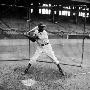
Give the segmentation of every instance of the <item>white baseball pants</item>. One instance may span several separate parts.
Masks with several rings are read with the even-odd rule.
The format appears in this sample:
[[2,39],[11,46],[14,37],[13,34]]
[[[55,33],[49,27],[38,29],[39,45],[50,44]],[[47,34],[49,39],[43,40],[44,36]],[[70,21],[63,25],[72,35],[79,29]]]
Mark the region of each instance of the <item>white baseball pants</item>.
[[29,63],[31,63],[36,62],[36,61],[41,54],[44,53],[51,58],[52,58],[53,61],[57,64],[59,64],[59,62],[56,57],[53,50],[52,49],[51,44],[48,44],[44,46],[40,46],[38,45],[35,53],[32,58],[31,57]]

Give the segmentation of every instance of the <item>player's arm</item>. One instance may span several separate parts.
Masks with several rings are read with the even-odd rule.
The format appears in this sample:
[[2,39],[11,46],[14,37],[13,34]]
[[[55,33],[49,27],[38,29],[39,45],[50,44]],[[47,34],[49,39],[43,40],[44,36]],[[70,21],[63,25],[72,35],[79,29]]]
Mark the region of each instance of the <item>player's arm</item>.
[[30,33],[35,32],[38,28],[38,26],[35,27],[29,31],[24,33],[24,35],[30,35]]
[[26,33],[29,34],[31,32],[35,32],[38,28],[38,26],[35,27]]
[[35,27],[29,31],[28,32],[28,33],[34,31],[38,29],[38,26]]

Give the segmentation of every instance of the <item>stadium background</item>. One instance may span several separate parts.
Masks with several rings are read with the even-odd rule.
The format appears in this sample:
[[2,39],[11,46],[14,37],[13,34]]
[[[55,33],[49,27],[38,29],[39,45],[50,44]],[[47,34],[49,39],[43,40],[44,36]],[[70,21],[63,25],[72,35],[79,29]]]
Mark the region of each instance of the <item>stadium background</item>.
[[[90,1],[88,0],[35,0],[7,0],[0,0],[0,77],[1,75],[0,82],[0,89],[3,90],[34,90],[32,89],[39,90],[68,90],[78,90],[76,89],[85,90],[89,90],[90,82],[89,78],[90,64],[90,59],[89,61],[90,55],[90,35],[89,37],[90,31]],[[29,59],[34,53],[36,48],[36,44],[31,42],[29,42],[28,38],[22,35],[22,33],[28,31],[38,24],[41,21],[47,25],[48,35],[49,33],[49,38],[56,56],[60,60],[61,66],[64,71],[65,74],[66,72],[67,78],[63,81],[60,76],[59,78],[59,73],[55,65],[51,64],[52,63],[48,57],[43,55],[38,59],[39,61],[32,66],[28,75],[24,76],[21,75],[21,71],[22,73],[26,67],[27,64]],[[31,78],[36,80],[34,81],[37,81],[37,84],[31,87],[27,87],[22,84],[20,80],[29,79]],[[84,68],[82,69],[77,66],[81,65],[81,63]],[[51,63],[45,63],[45,61],[49,62]],[[44,61],[40,63],[41,59],[42,60]],[[83,73],[81,74],[79,76],[79,73]],[[76,76],[74,75],[77,74]]]
[[[1,56],[1,59],[12,59],[14,56],[16,60],[17,58],[18,60],[17,55],[22,59],[25,59],[29,57],[30,51],[29,40],[25,40],[27,41],[26,47],[27,47],[25,50],[23,48],[25,44],[21,44],[21,47],[19,43],[20,41],[20,44],[23,40],[21,39],[29,39],[23,35],[21,34],[24,32],[28,31],[38,24],[40,21],[44,22],[47,26],[48,33],[49,35],[49,39],[61,39],[59,40],[63,41],[58,43],[62,43],[65,41],[64,39],[80,39],[82,46],[80,47],[82,48],[77,48],[78,51],[80,49],[81,53],[79,54],[79,58],[83,59],[84,55],[84,51],[85,45],[84,41],[88,42],[87,39],[89,39],[90,28],[89,23],[90,25],[90,3],[88,0],[84,1],[72,0],[64,1],[60,0],[54,1],[55,0],[50,1],[46,0],[45,1],[41,0],[35,1],[22,0],[24,1],[18,0],[11,0],[13,1],[8,0],[6,1],[0,1],[0,22],[0,31],[1,47],[4,48],[5,45],[5,49],[6,50],[2,49],[0,51],[3,52],[0,56]],[[23,50],[26,51],[24,55],[21,53]],[[75,44],[79,44],[77,40]],[[2,58],[6,56],[8,58]],[[74,53],[76,52],[73,49]],[[68,51],[64,51],[67,52],[68,54]],[[68,40],[69,43],[70,40]],[[32,49],[31,52],[33,52]],[[34,44],[33,47],[35,46]],[[18,42],[17,40],[18,38]],[[87,57],[86,55],[85,57]],[[87,47],[87,44],[86,45]],[[18,45],[20,46],[17,46]],[[27,55],[26,53],[27,52]],[[26,57],[25,55],[26,54]]]

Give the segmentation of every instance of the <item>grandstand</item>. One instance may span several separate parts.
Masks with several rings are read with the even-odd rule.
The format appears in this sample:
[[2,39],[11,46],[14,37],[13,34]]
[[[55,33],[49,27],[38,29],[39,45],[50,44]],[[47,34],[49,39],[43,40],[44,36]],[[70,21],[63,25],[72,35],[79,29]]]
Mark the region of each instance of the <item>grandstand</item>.
[[[90,17],[89,12],[90,14],[89,8],[90,10],[89,2],[88,0],[84,1],[75,0],[71,0],[67,1],[68,2],[62,1],[60,2],[59,0],[54,3],[54,1],[53,0],[49,2],[47,1],[49,0],[41,1],[35,1],[37,2],[29,1],[17,1],[17,0],[14,2],[15,1],[9,2],[10,1],[5,2],[1,1],[0,4],[0,11],[1,9],[0,18],[0,29],[2,33],[1,32],[0,39],[3,36],[4,39],[4,37],[9,38],[21,38],[19,39],[23,38],[27,38],[21,35],[21,34],[16,32],[16,31],[25,32],[31,29],[35,26],[40,22],[42,21],[43,22],[47,25],[47,29],[49,34],[49,37],[52,38],[57,36],[57,38],[63,38],[67,39],[68,36],[73,35],[75,36],[77,33],[77,35],[82,34],[83,36],[83,32],[86,33],[88,36],[89,38],[90,29],[90,25],[89,21]],[[27,20],[31,20],[30,21],[28,24]],[[29,4],[30,2],[30,6],[29,8]],[[5,34],[6,35],[3,35],[1,34]],[[81,40],[83,38],[82,36]],[[39,4],[34,4],[37,3]],[[85,28],[84,26],[85,23]],[[8,36],[9,34],[9,37],[6,36]],[[59,5],[58,3],[59,1]],[[86,18],[85,16],[86,14]],[[30,28],[29,26],[30,24]],[[85,29],[85,32],[84,31]],[[14,35],[11,35],[12,34]]]
[[[82,25],[84,24],[79,24],[77,25],[69,22],[61,21],[58,22],[57,20],[55,23],[53,23],[47,20],[41,19],[37,20],[32,20],[30,23],[31,26],[30,27],[31,30],[34,26],[38,25],[38,24],[40,21],[45,23],[47,26],[47,30],[50,32],[48,32],[51,38],[52,36],[51,35],[55,36],[55,38],[57,34],[58,36],[57,35],[57,39],[59,35],[60,39],[62,34],[64,35],[62,36],[73,34],[83,33],[84,26]],[[0,27],[2,30],[2,31],[7,33],[8,34],[12,34],[16,36],[17,37],[12,36],[14,37],[10,37],[13,38],[26,38],[24,37],[15,31],[19,31],[24,32],[29,30],[29,24],[23,19],[18,19],[12,18],[10,19],[6,18],[2,18],[2,20],[0,22]],[[89,35],[90,31],[90,26],[88,25],[86,25],[86,33],[88,33]]]

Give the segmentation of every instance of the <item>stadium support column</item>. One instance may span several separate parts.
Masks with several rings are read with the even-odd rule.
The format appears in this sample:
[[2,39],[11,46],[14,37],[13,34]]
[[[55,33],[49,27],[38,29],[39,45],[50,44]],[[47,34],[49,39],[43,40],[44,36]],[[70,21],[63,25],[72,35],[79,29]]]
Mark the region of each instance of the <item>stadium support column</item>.
[[59,4],[57,4],[56,13],[56,17],[58,21],[59,13]]
[[75,11],[76,17],[75,23],[78,24],[78,20],[79,10],[79,6],[76,6],[75,10],[76,12]]
[[0,4],[0,17],[1,19],[2,8]]
[[73,6],[71,5],[70,7],[71,9],[70,15],[72,18],[73,14]]
[[71,5],[70,8],[71,8],[70,12],[70,16],[73,22],[74,22],[73,19],[74,19],[73,14],[73,5]]
[[82,49],[82,57],[81,66],[83,64],[84,54],[84,45],[85,35],[85,31],[86,19],[86,13],[87,15],[86,10],[86,5],[85,8],[85,12],[84,25],[83,36]]
[[39,13],[39,4],[38,0],[34,0],[33,5],[33,13],[35,17],[38,17]]
[[89,8],[89,16],[87,20],[90,24],[90,5],[86,6]]
[[[31,10],[32,9],[28,8],[28,22],[27,20],[29,27],[29,32],[31,29]],[[30,39],[29,41],[29,60],[30,58]]]
[[51,20],[53,24],[54,22],[54,4],[52,4],[51,7]]
[[90,4],[89,6],[89,24],[90,22]]

